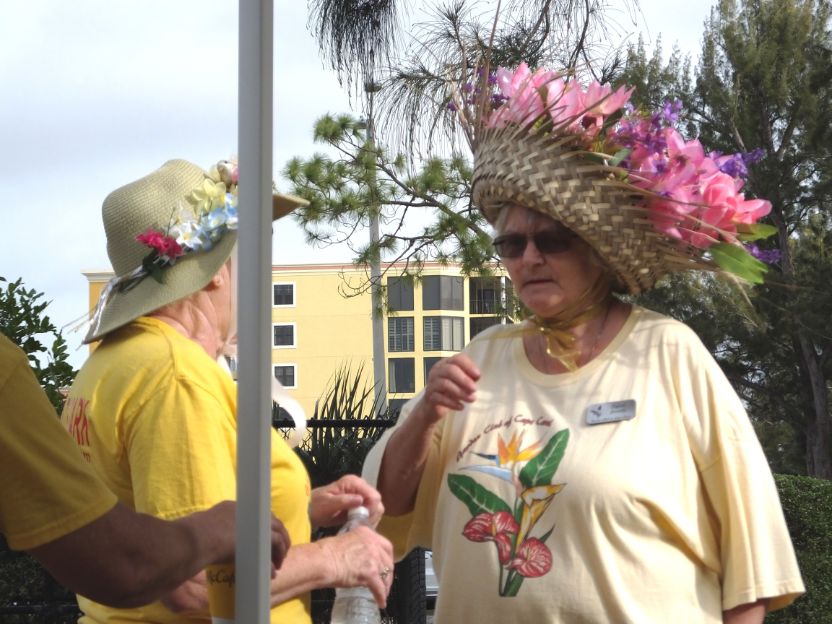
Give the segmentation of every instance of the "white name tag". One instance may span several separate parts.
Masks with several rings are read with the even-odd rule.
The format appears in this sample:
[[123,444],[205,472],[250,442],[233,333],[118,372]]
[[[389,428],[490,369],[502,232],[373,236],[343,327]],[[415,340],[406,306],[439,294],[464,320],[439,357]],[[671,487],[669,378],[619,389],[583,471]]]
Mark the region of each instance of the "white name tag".
[[634,399],[595,404],[588,406],[586,412],[586,424],[590,425],[594,425],[627,420],[635,418],[636,403]]

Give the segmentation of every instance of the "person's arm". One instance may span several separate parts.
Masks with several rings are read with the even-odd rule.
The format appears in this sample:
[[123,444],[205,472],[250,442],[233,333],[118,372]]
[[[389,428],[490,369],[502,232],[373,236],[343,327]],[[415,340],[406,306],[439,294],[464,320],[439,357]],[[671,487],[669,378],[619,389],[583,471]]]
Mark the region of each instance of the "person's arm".
[[309,508],[310,519],[313,527],[330,527],[343,525],[347,519],[347,514],[349,510],[362,505],[369,510],[370,526],[375,526],[385,511],[378,491],[358,475],[347,474],[336,481],[327,485],[316,488],[312,490]]
[[[386,605],[386,598],[393,580],[393,549],[389,541],[368,527],[359,527],[348,533],[321,539],[312,543],[293,546],[289,549],[279,573],[272,580],[270,589],[272,607],[315,589],[334,587],[349,587],[366,586],[372,591],[376,600],[382,608]],[[181,613],[207,608],[207,590],[205,578],[202,574],[193,578],[163,599],[163,603],[170,609]]]
[[391,436],[386,446],[377,481],[387,515],[400,516],[413,510],[416,495],[429,453],[433,432],[436,424],[450,412],[462,410],[466,403],[472,403],[475,399],[476,383],[481,375],[478,368],[468,356],[461,353],[441,361],[432,368],[422,397],[404,421]]
[[[101,603],[120,608],[129,608],[147,604],[172,590],[210,564],[234,561],[234,520],[236,504],[226,501],[207,510],[172,521],[164,521],[145,514],[138,514],[119,504],[96,520],[64,536],[29,551],[59,582],[75,592]],[[289,547],[289,538],[282,524],[273,517],[271,530],[273,563],[279,567]]]
[[392,545],[388,540],[368,527],[358,527],[347,533],[321,539],[309,544],[294,546],[290,549],[278,575],[271,582],[271,605],[275,606],[297,596],[315,589],[329,587],[353,587],[364,586],[369,588],[382,608],[386,606],[386,598],[393,580],[392,572],[394,565]]
[[767,601],[763,599],[753,603],[740,605],[729,610],[723,612],[723,624],[762,624],[765,618]]

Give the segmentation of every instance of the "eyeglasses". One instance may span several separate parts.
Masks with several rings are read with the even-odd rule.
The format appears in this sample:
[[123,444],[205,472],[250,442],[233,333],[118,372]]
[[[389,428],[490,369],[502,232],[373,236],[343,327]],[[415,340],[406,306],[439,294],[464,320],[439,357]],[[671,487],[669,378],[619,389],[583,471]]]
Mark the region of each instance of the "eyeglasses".
[[570,250],[577,235],[569,231],[559,231],[545,230],[529,235],[519,233],[502,235],[494,239],[493,245],[498,255],[504,258],[512,259],[521,257],[525,251],[530,237],[539,253],[546,255],[562,253]]

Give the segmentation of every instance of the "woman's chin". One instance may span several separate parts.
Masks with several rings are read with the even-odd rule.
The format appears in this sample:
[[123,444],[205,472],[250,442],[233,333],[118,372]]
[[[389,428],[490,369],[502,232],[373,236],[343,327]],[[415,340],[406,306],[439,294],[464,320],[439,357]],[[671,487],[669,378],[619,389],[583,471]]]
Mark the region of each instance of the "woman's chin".
[[528,301],[523,301],[526,308],[539,317],[544,318],[550,318],[559,314],[565,307],[563,297],[551,297],[545,300],[537,299],[532,299]]

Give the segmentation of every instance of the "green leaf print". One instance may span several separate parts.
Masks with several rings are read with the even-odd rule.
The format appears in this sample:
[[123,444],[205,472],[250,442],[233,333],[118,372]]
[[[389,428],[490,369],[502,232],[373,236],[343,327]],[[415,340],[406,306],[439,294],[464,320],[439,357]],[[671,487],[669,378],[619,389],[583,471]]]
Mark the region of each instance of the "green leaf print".
[[481,513],[494,513],[502,511],[511,513],[511,507],[497,496],[478,483],[472,478],[464,475],[448,474],[448,486],[452,493],[467,506],[473,517]]
[[554,475],[563,457],[569,438],[569,429],[564,429],[554,434],[541,452],[526,464],[519,474],[519,481],[528,488],[551,484]]
[[501,591],[501,595],[507,597],[512,597],[516,596],[524,581],[525,577],[511,570],[507,578],[505,586]]

